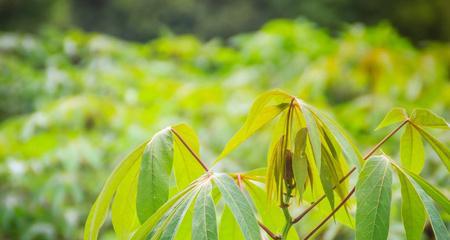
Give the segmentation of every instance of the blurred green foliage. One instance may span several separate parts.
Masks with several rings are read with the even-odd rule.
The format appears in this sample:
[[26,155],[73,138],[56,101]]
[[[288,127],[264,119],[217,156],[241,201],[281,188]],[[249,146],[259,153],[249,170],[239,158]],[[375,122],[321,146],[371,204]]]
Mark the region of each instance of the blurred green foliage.
[[[203,159],[211,162],[242,123],[252,100],[260,93],[270,88],[281,88],[333,114],[363,150],[377,142],[386,132],[373,130],[390,107],[399,106],[409,109],[417,107],[429,108],[448,119],[450,103],[450,46],[446,44],[434,44],[418,50],[386,24],[368,28],[358,25],[351,25],[337,37],[332,37],[325,31],[306,21],[276,20],[268,23],[257,32],[234,36],[226,43],[217,39],[202,43],[195,37],[187,35],[161,37],[146,43],[125,42],[105,35],[73,31],[63,32],[47,30],[38,35],[3,33],[0,37],[0,193],[0,239],[68,239],[81,238],[81,229],[89,208],[107,176],[119,159],[140,142],[152,136],[156,130],[181,121],[190,124],[200,135]],[[228,170],[247,170],[264,164],[265,151],[255,151],[254,145],[268,148],[270,132],[263,130],[231,156],[233,160],[219,166]],[[449,181],[446,169],[438,168],[438,160],[432,158],[424,170],[434,184],[448,186]],[[397,142],[391,141],[383,150],[398,157]],[[401,236],[402,226],[392,229],[393,236]],[[448,143],[450,139],[448,134],[437,137]],[[393,217],[399,217],[399,209],[393,211]],[[329,235],[339,231],[332,226]]]

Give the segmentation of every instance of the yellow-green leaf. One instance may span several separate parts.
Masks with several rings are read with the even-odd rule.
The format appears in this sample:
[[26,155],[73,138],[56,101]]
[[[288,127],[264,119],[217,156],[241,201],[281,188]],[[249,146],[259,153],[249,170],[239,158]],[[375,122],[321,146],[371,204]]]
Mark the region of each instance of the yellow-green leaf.
[[393,124],[398,123],[404,121],[408,118],[408,115],[405,109],[401,108],[392,108],[386,115],[379,125],[377,126],[375,130],[377,130]]
[[435,114],[429,110],[425,109],[415,109],[412,114],[411,117],[411,121],[418,125],[427,127],[440,128],[449,129],[449,124],[442,118]]
[[233,214],[228,206],[225,206],[221,217],[219,231],[219,239],[223,240],[223,239],[244,240],[244,237],[237,222],[234,217]]
[[306,128],[302,128],[301,130],[297,132],[295,139],[295,145],[292,164],[296,186],[301,200],[302,199],[302,195],[305,189],[305,184],[307,179],[308,173],[308,162],[307,157],[305,151],[306,147],[307,135],[308,132]]
[[288,107],[292,97],[286,93],[282,91],[278,90],[274,90],[261,94],[255,101],[252,106],[245,123],[226,145],[224,149],[215,162],[218,162],[226,156],[233,150],[252,135],[259,129],[262,127]]
[[402,166],[407,169],[411,171],[416,173],[420,173],[424,165],[425,157],[423,144],[420,133],[414,128],[410,125],[407,125],[405,130],[401,138],[400,145],[400,154]]
[[448,171],[450,171],[450,152],[446,146],[427,132],[423,129],[417,126],[414,126],[431,146],[440,158],[444,164],[447,168]]

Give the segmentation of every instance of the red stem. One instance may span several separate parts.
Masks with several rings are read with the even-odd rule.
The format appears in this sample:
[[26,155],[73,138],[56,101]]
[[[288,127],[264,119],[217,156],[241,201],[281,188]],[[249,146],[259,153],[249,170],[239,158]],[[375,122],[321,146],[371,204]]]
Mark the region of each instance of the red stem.
[[191,154],[204,169],[207,172],[209,172],[209,168],[206,165],[200,158],[193,150],[184,140],[175,129],[171,128],[171,130],[177,137]]

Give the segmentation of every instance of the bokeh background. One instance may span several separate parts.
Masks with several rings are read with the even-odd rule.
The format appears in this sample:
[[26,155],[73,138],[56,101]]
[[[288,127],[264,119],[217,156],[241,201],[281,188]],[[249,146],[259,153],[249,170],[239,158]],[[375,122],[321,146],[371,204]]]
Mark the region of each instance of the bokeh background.
[[[162,127],[180,122],[187,122],[198,132],[202,144],[201,153],[210,164],[234,132],[240,127],[253,100],[258,94],[273,88],[281,88],[332,114],[349,133],[363,152],[380,140],[389,129],[374,131],[375,126],[392,107],[404,107],[410,111],[416,107],[429,108],[446,119],[450,119],[450,0],[392,0],[373,1],[351,0],[228,0],[169,0],[0,0],[0,239],[81,239],[84,222],[90,207],[109,173],[122,156]],[[270,126],[241,146],[220,168],[230,171],[245,171],[265,164],[265,147],[269,146]],[[422,175],[449,196],[450,177],[427,145],[427,163]],[[390,239],[404,239],[399,209],[399,189],[394,194]],[[321,239],[353,239],[351,231],[345,227],[331,223],[323,232]],[[382,150],[398,160],[398,136],[384,146]],[[442,142],[450,143],[449,132],[433,132]],[[321,219],[310,219],[299,227],[307,230]],[[111,227],[105,226],[104,239],[111,239]],[[427,231],[423,237],[430,240],[431,232]],[[442,212],[443,218],[449,223],[450,217]]]

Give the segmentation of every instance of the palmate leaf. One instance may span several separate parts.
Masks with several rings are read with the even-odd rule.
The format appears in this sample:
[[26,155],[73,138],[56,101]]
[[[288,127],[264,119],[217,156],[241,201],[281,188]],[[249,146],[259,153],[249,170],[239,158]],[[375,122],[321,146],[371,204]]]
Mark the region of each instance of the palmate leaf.
[[407,125],[405,130],[401,138],[400,143],[400,157],[402,166],[411,171],[416,173],[420,173],[424,165],[425,158],[423,142],[422,143],[421,135],[415,128],[410,125]]
[[234,149],[252,135],[259,129],[273,119],[289,106],[289,102],[291,101],[292,97],[286,93],[280,90],[273,90],[262,94],[256,99],[251,108],[246,121],[239,131],[234,135],[226,145],[224,149],[215,162],[217,162],[224,158],[227,155]]
[[381,122],[376,128],[375,130],[377,130],[393,124],[398,123],[404,121],[408,118],[408,115],[405,109],[401,108],[394,108],[389,111]]
[[169,199],[169,181],[172,169],[173,153],[173,142],[171,128],[166,128],[156,134],[148,144],[142,157],[138,185],[138,189],[136,203],[136,208],[139,219],[141,223],[149,217],[162,205]]
[[205,240],[217,240],[218,238],[216,218],[216,212],[213,199],[210,194],[211,190],[211,186],[209,183],[208,186],[201,189],[196,201],[194,211],[194,215],[192,223],[192,239]]
[[214,173],[214,180],[221,193],[226,205],[229,207],[235,218],[238,223],[243,235],[246,240],[253,240],[260,239],[260,230],[255,216],[251,206],[247,199],[236,185],[231,177],[225,174],[219,173]]
[[356,218],[356,240],[383,240],[387,239],[389,227],[389,222],[391,199],[392,172],[390,166],[389,160],[383,156],[375,156],[368,159],[365,163],[359,176],[356,186],[356,199],[357,203]]

